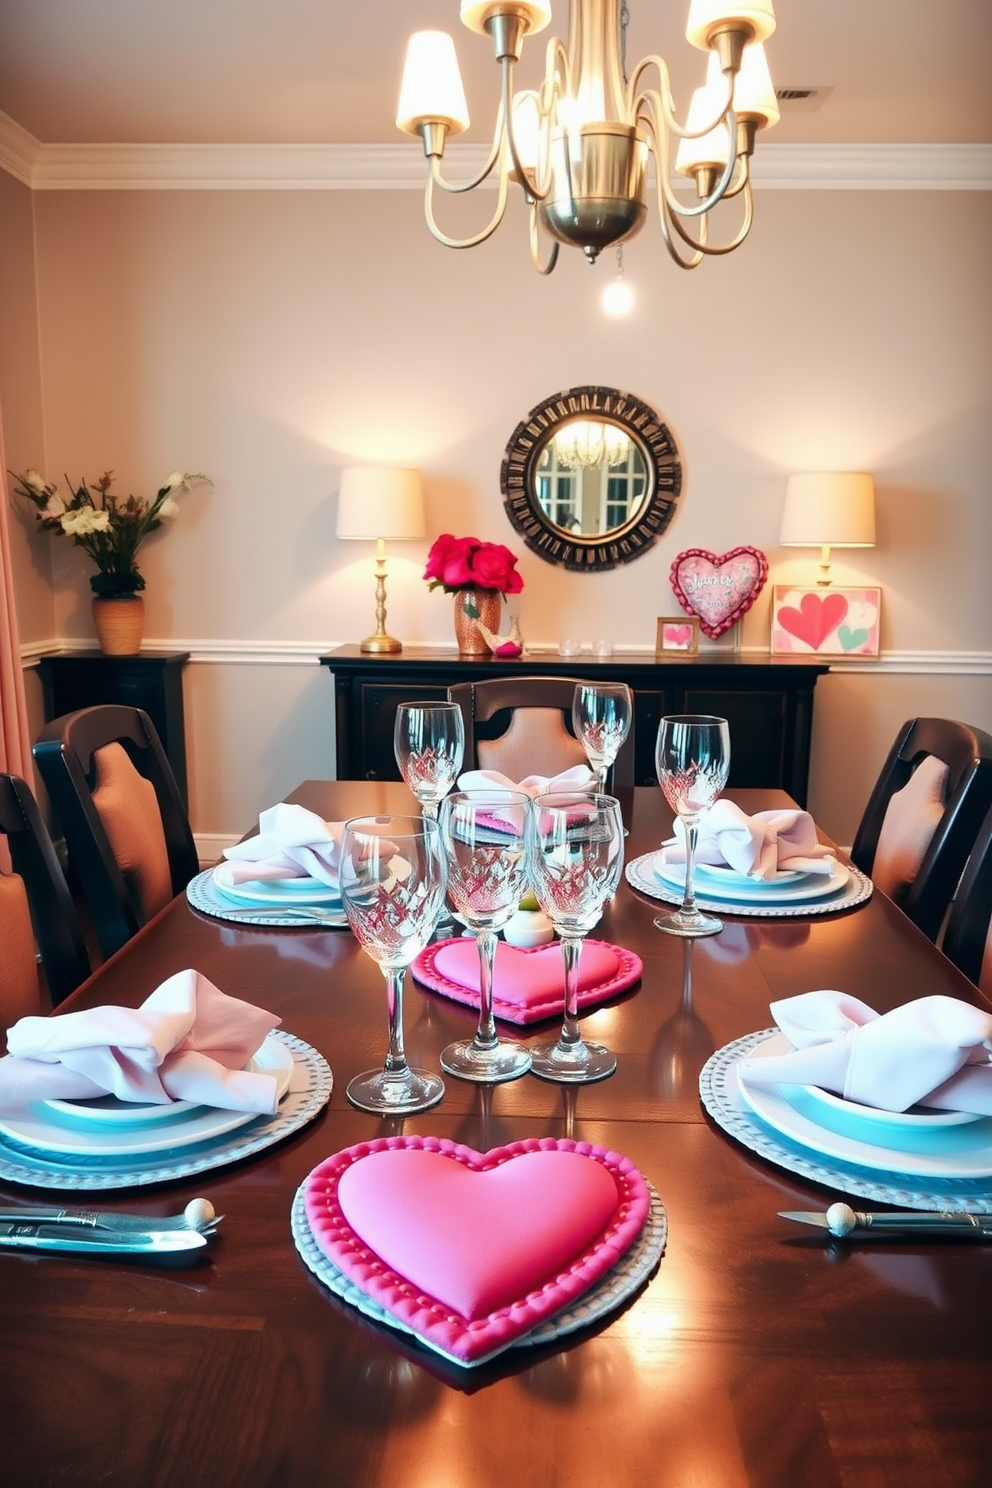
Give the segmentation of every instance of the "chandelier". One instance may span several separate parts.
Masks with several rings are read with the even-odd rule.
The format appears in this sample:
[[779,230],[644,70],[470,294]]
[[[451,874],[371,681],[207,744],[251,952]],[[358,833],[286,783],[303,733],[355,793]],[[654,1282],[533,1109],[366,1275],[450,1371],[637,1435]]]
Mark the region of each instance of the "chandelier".
[[[492,143],[485,166],[473,180],[449,183],[441,173],[446,140],[468,128],[469,117],[452,38],[446,33],[426,30],[410,37],[396,123],[404,132],[421,137],[429,165],[424,212],[434,238],[451,248],[473,248],[491,236],[504,216],[511,181],[520,186],[530,207],[530,244],[534,266],[545,275],[554,269],[560,244],[579,246],[592,263],[603,248],[633,238],[646,220],[649,154],[654,156],[655,193],[661,231],[672,258],[683,268],[694,268],[707,255],[729,253],[744,240],[752,222],[750,163],[758,130],[775,124],[780,116],[762,44],[776,27],[772,0],[690,0],[686,37],[693,46],[709,53],[706,84],[694,92],[684,124],[677,121],[666,61],[655,54],[640,61],[627,81],[625,63],[627,0],[571,0],[568,46],[556,37],[547,43],[544,81],[538,90],[513,91],[514,70],[527,35],[543,30],[551,20],[551,0],[461,0],[460,19],[469,29],[491,37],[501,70],[501,94]],[[464,194],[495,174],[499,193],[493,218],[480,232],[459,241],[443,233],[434,215],[435,190]],[[740,197],[736,232],[716,243],[709,239],[709,216],[722,201]],[[695,183],[695,200],[682,201],[671,188],[672,168]],[[541,229],[554,241],[542,260]]]
[[546,450],[544,463],[549,463],[550,451],[553,445],[557,463],[567,469],[599,468],[605,465],[611,469],[626,463],[630,450],[630,441],[624,431],[616,425],[597,421],[576,419],[568,422],[558,429]]

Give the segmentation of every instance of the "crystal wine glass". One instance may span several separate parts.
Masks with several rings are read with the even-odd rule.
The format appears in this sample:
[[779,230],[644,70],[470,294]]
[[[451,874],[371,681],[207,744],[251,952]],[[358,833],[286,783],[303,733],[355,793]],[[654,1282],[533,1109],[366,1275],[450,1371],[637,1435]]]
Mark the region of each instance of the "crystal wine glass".
[[607,774],[630,730],[632,718],[632,698],[630,688],[625,684],[590,684],[578,683],[575,688],[572,711],[573,728],[597,777],[597,790],[605,793]]
[[598,923],[603,907],[618,887],[624,856],[624,837],[619,801],[603,794],[552,793],[535,798],[529,821],[531,847],[527,858],[533,892],[561,938],[565,977],[564,1023],[557,1043],[531,1048],[531,1070],[543,1078],[564,1083],[585,1083],[605,1078],[616,1069],[616,1056],[603,1045],[583,1041],[578,1029],[578,970],[583,938]]
[[682,822],[686,847],[685,876],[683,902],[677,911],[656,917],[655,927],[668,933],[686,937],[698,937],[717,933],[723,929],[723,921],[697,910],[693,889],[694,862],[700,815],[716,801],[727,783],[730,761],[729,727],[725,719],[707,715],[672,715],[661,718],[656,745],[656,767],[660,786],[668,804]]
[[440,702],[429,704],[402,703],[397,709],[394,730],[395,757],[402,777],[420,804],[425,817],[437,819],[439,803],[451,789],[461,769],[464,752],[464,726],[460,707],[455,703]]
[[449,1044],[441,1054],[440,1065],[446,1073],[479,1083],[496,1083],[520,1077],[531,1067],[531,1055],[521,1044],[497,1038],[493,1013],[493,974],[498,932],[510,919],[527,889],[526,825],[530,812],[530,799],[524,792],[479,790],[452,794],[442,802],[440,820],[442,844],[446,859],[449,898],[460,918],[475,933],[480,963],[480,1008],[478,1028],[473,1038]]
[[340,876],[342,898],[351,929],[365,952],[378,964],[386,980],[389,1034],[386,1061],[381,1071],[369,1071],[354,1078],[347,1087],[347,1098],[361,1109],[387,1115],[407,1114],[425,1110],[437,1103],[445,1092],[440,1076],[408,1066],[404,1050],[402,1000],[405,969],[429,942],[444,901],[445,869],[437,822],[420,817],[388,815],[350,819],[345,825],[342,840]]

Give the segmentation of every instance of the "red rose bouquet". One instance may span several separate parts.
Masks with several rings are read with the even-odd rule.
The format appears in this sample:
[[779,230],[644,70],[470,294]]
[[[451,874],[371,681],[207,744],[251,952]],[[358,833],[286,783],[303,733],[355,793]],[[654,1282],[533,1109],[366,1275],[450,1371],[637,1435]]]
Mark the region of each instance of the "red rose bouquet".
[[504,545],[480,541],[474,537],[456,538],[449,534],[441,534],[430,549],[424,575],[431,590],[440,587],[447,593],[477,589],[506,595],[520,593],[524,581],[516,570],[517,559]]

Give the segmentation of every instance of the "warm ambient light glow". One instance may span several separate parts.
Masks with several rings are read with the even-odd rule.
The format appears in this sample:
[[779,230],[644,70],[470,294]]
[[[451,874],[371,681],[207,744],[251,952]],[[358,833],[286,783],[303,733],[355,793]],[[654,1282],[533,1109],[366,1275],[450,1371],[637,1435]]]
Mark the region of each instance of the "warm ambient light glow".
[[385,628],[386,606],[386,579],[385,540],[417,540],[426,534],[421,478],[417,470],[388,467],[347,467],[342,471],[335,533],[338,539],[376,541],[376,633],[361,642],[360,651],[373,654],[394,654],[402,651],[402,643],[389,635]]
[[830,547],[874,547],[875,539],[874,486],[871,474],[848,472],[797,473],[789,477],[780,531],[780,546],[821,547],[821,573],[818,584],[830,584]]
[[[490,35],[501,72],[501,94],[491,149],[481,173],[473,180],[449,183],[440,172],[447,139],[467,127],[468,113],[452,40],[446,33],[420,32],[410,39],[397,119],[401,131],[420,136],[430,164],[424,204],[428,225],[436,240],[455,249],[473,247],[490,237],[504,217],[510,181],[519,184],[531,209],[530,239],[532,259],[539,272],[551,273],[561,244],[580,247],[591,263],[606,246],[622,243],[639,232],[645,220],[649,153],[655,155],[656,200],[661,231],[672,258],[683,268],[697,267],[705,255],[729,253],[746,238],[752,215],[750,160],[757,132],[778,122],[778,109],[761,44],[776,28],[772,0],[691,0],[686,35],[692,45],[710,53],[707,86],[697,90],[686,124],[677,121],[665,60],[649,55],[624,79],[627,13],[620,0],[571,0],[568,45],[553,37],[547,44],[545,76],[540,89],[514,92],[514,71],[527,36],[548,26],[552,10],[545,0],[463,0],[460,19],[471,30]],[[499,196],[492,220],[471,238],[455,239],[443,233],[434,216],[434,190],[458,193],[472,190],[496,172]],[[741,197],[737,232],[717,244],[709,240],[709,218],[719,203]],[[672,140],[681,140],[676,168],[695,181],[696,201],[685,204],[674,195],[670,180]],[[553,239],[545,260],[541,256],[541,232]],[[658,86],[646,86],[653,70]]]

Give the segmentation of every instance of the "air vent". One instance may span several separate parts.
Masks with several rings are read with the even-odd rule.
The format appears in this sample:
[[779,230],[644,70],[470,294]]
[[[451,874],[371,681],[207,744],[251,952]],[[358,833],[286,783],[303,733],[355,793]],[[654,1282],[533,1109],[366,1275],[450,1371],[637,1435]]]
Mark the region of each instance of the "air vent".
[[790,86],[776,88],[776,97],[785,113],[818,111],[832,90],[832,86]]

